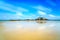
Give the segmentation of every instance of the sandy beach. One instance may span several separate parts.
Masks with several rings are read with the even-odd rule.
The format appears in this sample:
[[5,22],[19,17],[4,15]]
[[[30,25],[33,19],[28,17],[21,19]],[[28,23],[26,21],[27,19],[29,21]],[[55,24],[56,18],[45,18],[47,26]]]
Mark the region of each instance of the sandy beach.
[[[0,23],[1,24],[0,29],[1,27],[0,32],[1,30],[0,37],[1,35],[0,39],[3,40],[57,40],[57,36],[56,32],[52,29],[51,30],[49,26],[47,26],[48,28],[46,30],[45,26],[46,28],[46,24],[44,25],[45,24],[41,24],[37,25],[39,24],[32,22],[34,23],[30,22],[5,22],[2,24]],[[12,24],[11,25],[11,23],[12,23]],[[28,25],[27,26],[27,24],[28,24]]]

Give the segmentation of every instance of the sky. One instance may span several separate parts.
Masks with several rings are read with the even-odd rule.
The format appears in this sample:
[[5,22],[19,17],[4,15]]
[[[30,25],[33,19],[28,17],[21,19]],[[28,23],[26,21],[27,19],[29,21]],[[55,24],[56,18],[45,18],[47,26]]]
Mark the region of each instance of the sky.
[[0,20],[4,20],[17,19],[35,19],[39,17],[44,17],[48,19],[60,19],[60,0],[0,0]]

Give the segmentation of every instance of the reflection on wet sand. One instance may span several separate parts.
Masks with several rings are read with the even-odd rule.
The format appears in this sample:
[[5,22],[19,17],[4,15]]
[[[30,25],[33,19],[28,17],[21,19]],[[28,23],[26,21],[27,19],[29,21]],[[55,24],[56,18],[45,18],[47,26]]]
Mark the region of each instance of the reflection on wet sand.
[[[16,22],[11,21],[9,22],[4,22],[1,24],[0,22],[1,25],[0,26],[2,29],[0,29],[2,31],[0,35],[3,37],[1,38],[0,36],[1,39],[6,40],[56,40],[57,36],[56,37],[56,33],[53,28],[56,26],[52,23],[51,25],[51,23],[45,24],[37,24],[36,22],[32,22],[20,21],[14,21]],[[48,24],[49,24],[49,25],[48,26]],[[1,27],[1,26],[2,26],[3,27]]]
[[38,23],[46,23],[45,19],[44,21],[40,20],[36,21]]

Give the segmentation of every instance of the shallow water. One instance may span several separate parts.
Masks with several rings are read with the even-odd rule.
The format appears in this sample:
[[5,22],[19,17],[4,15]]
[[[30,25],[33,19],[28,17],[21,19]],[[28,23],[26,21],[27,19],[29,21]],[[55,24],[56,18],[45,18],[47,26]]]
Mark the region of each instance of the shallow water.
[[4,22],[0,22],[0,40],[60,40],[60,21],[47,21],[43,22],[29,21],[2,21]]

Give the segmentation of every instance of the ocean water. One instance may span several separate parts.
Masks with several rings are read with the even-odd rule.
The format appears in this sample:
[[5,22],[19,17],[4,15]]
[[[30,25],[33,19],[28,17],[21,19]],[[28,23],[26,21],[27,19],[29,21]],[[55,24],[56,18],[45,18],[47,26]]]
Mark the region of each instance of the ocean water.
[[46,21],[42,22],[34,21],[0,21],[0,40],[60,40],[60,21]]

